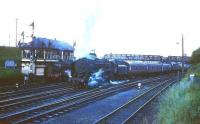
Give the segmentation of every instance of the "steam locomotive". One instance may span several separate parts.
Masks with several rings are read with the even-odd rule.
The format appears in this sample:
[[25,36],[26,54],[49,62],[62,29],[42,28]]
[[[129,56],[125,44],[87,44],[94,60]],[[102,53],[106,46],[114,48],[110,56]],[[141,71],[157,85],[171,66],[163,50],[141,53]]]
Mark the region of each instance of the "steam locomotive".
[[85,58],[81,58],[73,62],[71,66],[72,76],[72,84],[73,82],[74,86],[80,88],[89,86],[87,84],[91,75],[96,72],[100,69],[103,69],[103,78],[106,80],[111,79],[115,68],[114,69],[114,64],[105,59],[96,59],[94,60]]
[[[73,62],[72,66],[71,64],[72,78],[72,82],[74,86],[80,88],[84,87],[88,87],[88,82],[91,75],[101,69],[103,70],[103,75],[105,80],[122,79],[129,79],[135,76],[153,75],[158,74],[162,74],[166,73],[175,72],[181,70],[181,66],[175,63],[147,63],[149,64],[143,63],[128,63],[124,61],[120,60],[117,60],[109,61],[105,59],[94,59],[82,58]],[[184,68],[187,69],[187,67]]]

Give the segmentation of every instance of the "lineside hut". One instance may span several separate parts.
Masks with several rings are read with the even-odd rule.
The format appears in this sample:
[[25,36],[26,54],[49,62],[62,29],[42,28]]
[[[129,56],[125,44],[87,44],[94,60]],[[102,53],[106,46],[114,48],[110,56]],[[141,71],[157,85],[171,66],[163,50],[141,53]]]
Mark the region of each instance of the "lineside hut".
[[34,37],[31,42],[27,43],[22,43],[18,46],[21,48],[21,67],[22,65],[21,71],[26,75],[33,75],[39,77],[45,77],[48,79],[53,77],[53,79],[55,79],[60,78],[62,74],[67,67],[67,65],[73,61],[74,59],[74,50],[73,46],[69,45],[68,43],[56,40],[57,39],[53,40],[45,38],[39,38]]

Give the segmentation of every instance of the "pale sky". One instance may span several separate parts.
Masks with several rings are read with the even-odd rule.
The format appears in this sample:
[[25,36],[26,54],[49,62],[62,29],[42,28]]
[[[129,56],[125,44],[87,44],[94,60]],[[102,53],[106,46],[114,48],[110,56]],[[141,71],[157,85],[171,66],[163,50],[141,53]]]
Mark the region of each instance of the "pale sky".
[[[114,53],[143,54],[161,55],[165,56],[172,55],[181,55],[181,41],[182,33],[184,36],[185,48],[185,52],[187,55],[191,55],[192,51],[200,47],[200,1],[196,0],[4,0],[0,0],[0,45],[9,45],[9,40],[12,47],[15,43],[15,21],[18,17],[18,39],[23,30],[25,31],[25,35],[30,36],[32,27],[28,26],[32,21],[35,21],[35,37],[43,37],[65,41],[71,44],[76,40],[76,50],[75,54],[78,58],[91,50],[95,49],[98,56],[102,56],[107,53]],[[176,42],[180,42],[178,46]]]

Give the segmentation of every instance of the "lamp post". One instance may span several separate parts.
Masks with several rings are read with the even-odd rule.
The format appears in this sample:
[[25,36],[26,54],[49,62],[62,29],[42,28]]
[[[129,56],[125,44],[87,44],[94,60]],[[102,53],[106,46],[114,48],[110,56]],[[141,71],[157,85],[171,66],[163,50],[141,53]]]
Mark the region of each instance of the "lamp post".
[[18,29],[18,18],[16,18],[16,44],[15,44],[17,48],[17,42],[18,38],[17,40],[18,31],[17,33]]
[[[181,63],[182,64],[181,69],[181,74],[183,77],[184,73],[184,42],[183,33],[182,35],[182,46],[181,44],[182,50]],[[179,42],[176,43],[179,44]]]
[[182,36],[182,77],[184,74],[184,42],[183,33]]

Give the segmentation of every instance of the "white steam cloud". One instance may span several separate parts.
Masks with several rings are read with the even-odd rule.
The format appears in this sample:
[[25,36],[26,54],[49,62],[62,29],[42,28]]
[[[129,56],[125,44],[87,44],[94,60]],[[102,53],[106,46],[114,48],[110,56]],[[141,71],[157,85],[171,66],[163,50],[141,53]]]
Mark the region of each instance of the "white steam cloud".
[[91,75],[89,79],[88,86],[92,87],[100,85],[98,84],[101,83],[104,81],[103,74],[104,73],[103,69],[99,69],[99,70]]

